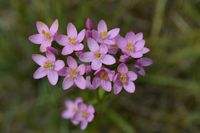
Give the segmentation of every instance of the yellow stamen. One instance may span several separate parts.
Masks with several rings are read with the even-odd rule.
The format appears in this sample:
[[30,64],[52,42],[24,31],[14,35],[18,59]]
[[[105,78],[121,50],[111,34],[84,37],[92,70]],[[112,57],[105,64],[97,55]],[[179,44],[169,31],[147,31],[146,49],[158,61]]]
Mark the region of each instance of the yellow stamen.
[[83,118],[87,118],[88,116],[88,114],[85,110],[83,113],[82,111],[82,116]]
[[122,73],[120,76],[120,81],[123,83],[121,84],[125,84],[127,80],[127,78],[126,73]]
[[95,53],[95,57],[98,58],[102,57],[101,56],[101,53]]
[[104,40],[108,35],[108,32],[106,31],[102,32],[101,31],[101,36]]
[[43,68],[48,69],[53,67],[55,65],[53,64],[55,63],[49,61],[45,62],[44,66],[43,67]]
[[110,47],[113,49],[117,49],[117,46],[115,44]]
[[101,79],[108,80],[109,80],[108,74],[103,71],[99,73],[101,74],[99,75]]
[[70,71],[70,78],[75,78],[77,74],[77,73],[76,69],[71,68]]
[[74,45],[78,43],[77,42],[75,38],[73,38],[69,37],[68,39],[70,43]]
[[48,41],[49,40],[53,37],[51,35],[44,30],[42,30],[42,33]]
[[127,46],[127,50],[129,51],[133,51],[133,47],[132,43],[128,43]]

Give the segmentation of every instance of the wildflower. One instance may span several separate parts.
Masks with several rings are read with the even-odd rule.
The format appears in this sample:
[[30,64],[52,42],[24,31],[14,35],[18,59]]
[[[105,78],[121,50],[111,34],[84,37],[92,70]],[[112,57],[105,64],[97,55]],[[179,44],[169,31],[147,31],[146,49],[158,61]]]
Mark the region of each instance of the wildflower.
[[95,30],[92,31],[92,35],[95,40],[97,40],[97,42],[105,44],[113,44],[114,42],[114,40],[113,39],[118,35],[120,30],[119,28],[115,28],[109,31],[108,32],[107,26],[104,20],[100,20],[97,27],[97,31]]
[[114,71],[110,71],[110,70],[106,68],[102,68],[104,69],[98,70],[95,72],[95,76],[93,80],[92,84],[95,89],[99,87],[100,85],[105,91],[110,92],[112,88],[112,84],[111,83],[113,79],[113,77],[115,73]]
[[114,94],[117,94],[121,92],[122,88],[124,88],[127,92],[132,93],[135,91],[135,86],[133,82],[131,81],[135,81],[137,79],[137,75],[133,72],[132,71],[128,71],[128,67],[123,63],[122,63],[118,66],[117,70],[118,72],[114,77]]
[[86,38],[91,38],[92,36],[93,22],[90,18],[87,18],[86,23],[86,30],[87,28],[86,33]]
[[67,63],[69,67],[66,70],[66,74],[65,78],[63,82],[63,88],[64,90],[68,89],[75,83],[77,87],[79,87],[81,89],[85,89],[86,85],[86,82],[83,76],[85,72],[85,65],[82,65],[84,64],[78,66],[76,60],[70,56],[68,56],[67,59]]
[[145,41],[143,39],[143,34],[141,33],[134,34],[133,32],[128,32],[125,37],[125,38],[120,37],[117,41],[118,41],[118,47],[121,49],[123,53],[134,58],[141,58],[143,55],[144,54],[148,52],[149,50],[149,49],[144,47],[145,43]]
[[81,42],[82,42],[85,36],[85,29],[83,29],[78,35],[77,32],[76,27],[71,23],[70,22],[67,26],[67,35],[59,35],[56,37],[56,41],[61,45],[64,46],[63,51],[62,49],[62,54],[64,55],[68,55],[72,53],[74,51],[78,51],[83,50],[84,46]]
[[91,38],[90,37],[87,41],[89,49],[90,49],[90,52],[86,52],[82,54],[82,55],[79,59],[84,62],[92,62],[91,66],[93,70],[97,70],[101,68],[102,67],[102,63],[106,65],[111,65],[115,63],[116,61],[114,57],[108,54],[107,55],[108,50],[107,46],[102,44],[102,45],[99,46],[97,42],[93,39]]
[[56,85],[56,84],[58,80],[58,71],[62,69],[64,66],[64,62],[61,60],[56,60],[55,55],[49,52],[47,54],[46,52],[46,57],[42,55],[38,54],[34,54],[32,57],[33,60],[39,65],[41,66],[34,72],[33,76],[35,79],[39,79],[44,77],[47,76],[49,81],[52,85]]
[[82,131],[83,130],[86,129],[87,126],[90,121],[91,123],[94,118],[95,109],[94,108],[92,105],[87,105],[83,103],[79,103],[78,105],[78,109],[79,109],[77,113],[76,113],[74,117],[74,121],[78,122],[76,123],[80,122],[81,126]]
[[56,34],[57,34],[58,27],[59,23],[58,25],[58,20],[56,19],[51,26],[50,29],[49,29],[47,25],[40,21],[38,21],[37,20],[36,25],[38,32],[38,34],[33,35],[32,34],[29,38],[30,41],[35,44],[41,44],[40,47],[40,51],[42,52],[46,52],[48,47],[50,47],[52,42],[53,41]]
[[145,71],[143,67],[145,67],[149,66],[153,64],[153,61],[151,59],[147,58],[141,58],[139,59],[135,62],[134,68],[135,66],[136,70],[136,71],[139,75],[144,76],[145,76]]

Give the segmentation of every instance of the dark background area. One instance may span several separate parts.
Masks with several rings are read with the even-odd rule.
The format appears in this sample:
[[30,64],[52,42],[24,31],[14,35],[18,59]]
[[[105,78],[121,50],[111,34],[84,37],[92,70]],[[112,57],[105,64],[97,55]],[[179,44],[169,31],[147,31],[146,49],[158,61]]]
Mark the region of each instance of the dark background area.
[[68,98],[74,99],[77,96],[83,96],[86,102],[90,103],[94,97],[95,91],[72,89],[68,91],[63,91],[61,87],[61,82],[55,87],[50,86],[46,78],[41,80],[33,80],[32,75],[37,67],[31,58],[31,54],[38,53],[39,46],[31,44],[28,40],[28,36],[36,33],[35,21],[41,20],[50,25],[56,17],[60,23],[59,32],[65,34],[67,22],[72,22],[77,26],[79,30],[85,27],[86,18],[89,17],[94,20],[95,24],[102,18],[108,23],[109,28],[117,27],[121,27],[121,35],[125,35],[127,31],[143,32],[146,42],[146,46],[150,48],[151,52],[145,56],[153,59],[154,63],[151,67],[147,68],[147,76],[139,78],[136,82],[137,89],[134,94],[122,93],[117,96],[111,94],[101,102],[97,109],[95,119],[84,132],[89,133],[123,133],[125,132],[130,133],[134,132],[143,133],[196,133],[200,132],[200,28],[200,0],[0,0],[0,133],[65,133],[69,132],[76,133],[81,132],[78,127],[73,126],[70,122],[61,118],[60,114],[64,108],[63,101]]

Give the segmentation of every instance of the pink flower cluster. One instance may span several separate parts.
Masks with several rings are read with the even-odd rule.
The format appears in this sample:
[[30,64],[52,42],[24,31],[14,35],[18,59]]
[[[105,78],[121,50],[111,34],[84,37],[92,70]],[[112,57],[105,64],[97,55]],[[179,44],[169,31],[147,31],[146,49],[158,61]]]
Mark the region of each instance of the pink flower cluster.
[[87,127],[88,123],[92,121],[93,120],[95,111],[93,106],[91,105],[86,105],[81,98],[78,98],[74,101],[70,100],[66,100],[65,103],[65,105],[66,109],[62,112],[62,116],[64,119],[68,119],[72,121],[71,122],[75,125],[78,125],[80,122],[81,126],[82,131],[83,130]]
[[[138,77],[138,75],[144,76],[145,72],[144,68],[152,64],[152,60],[143,56],[151,50],[145,47],[145,41],[142,33],[128,32],[123,38],[119,33],[121,29],[116,28],[109,30],[104,20],[99,21],[96,30],[94,27],[92,19],[87,19],[86,24],[86,28],[78,32],[74,24],[68,22],[67,29],[67,34],[59,34],[58,30],[59,25],[58,20],[54,21],[50,28],[42,22],[36,22],[38,33],[29,37],[29,39],[32,43],[40,45],[40,52],[44,54],[33,54],[32,59],[40,66],[33,75],[36,80],[47,76],[50,84],[55,85],[57,84],[59,77],[64,77],[62,84],[63,89],[66,90],[74,86],[76,86],[81,89],[94,89],[101,88],[108,92],[113,91],[115,95],[119,94],[123,89],[129,93],[133,93],[135,90],[135,86],[134,82]],[[87,122],[89,122],[94,118],[84,121],[86,120],[78,119],[78,114],[72,118],[73,111],[70,113],[64,113],[63,117],[68,119],[70,114],[70,118],[74,124],[81,122],[81,128],[83,129],[87,126]],[[76,102],[68,102],[67,107],[69,111],[72,106],[76,106],[76,110],[86,110],[91,107],[84,104],[79,98]],[[62,56],[66,58],[66,62],[60,59],[55,59]],[[58,45],[55,48],[56,43],[52,43],[56,41]],[[129,68],[127,64],[131,64]],[[92,112],[95,112],[92,107]]]

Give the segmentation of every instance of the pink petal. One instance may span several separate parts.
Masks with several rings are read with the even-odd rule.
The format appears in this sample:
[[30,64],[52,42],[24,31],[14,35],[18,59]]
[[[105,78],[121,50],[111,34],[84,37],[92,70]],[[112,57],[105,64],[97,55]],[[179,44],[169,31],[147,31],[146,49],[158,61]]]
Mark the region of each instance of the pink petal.
[[141,52],[132,52],[131,55],[133,58],[141,58],[143,55],[143,53]]
[[99,46],[97,42],[93,39],[92,38],[88,38],[87,41],[88,46],[90,50],[91,51],[95,52],[99,50]]
[[132,42],[132,43],[136,41],[134,39],[135,33],[133,32],[128,32],[125,37],[125,38],[127,41],[128,42]]
[[103,44],[101,44],[99,50],[100,53],[105,54],[108,52],[108,48],[107,45]]
[[103,40],[103,43],[108,44],[106,45],[111,45],[115,43],[115,41],[114,40],[106,39],[107,40]]
[[93,118],[94,120],[94,115],[92,114],[90,114],[87,119],[88,122],[92,122]]
[[93,85],[94,89],[98,88],[101,84],[101,79],[97,77],[94,77],[92,83],[92,87]]
[[55,35],[53,34],[57,33],[59,24],[57,19],[56,19],[51,26],[50,29],[51,34]]
[[102,59],[102,63],[107,65],[111,65],[116,63],[116,61],[114,57],[110,55],[105,55]]
[[92,84],[91,81],[91,77],[90,76],[86,76],[86,88],[91,89],[95,89]]
[[87,129],[86,128],[88,124],[88,122],[86,121],[82,121],[81,124],[81,130]]
[[109,38],[110,39],[112,39],[118,35],[120,30],[119,28],[114,28],[116,29],[113,29],[108,32]]
[[72,23],[68,23],[67,28],[67,33],[70,37],[75,38],[77,37],[77,32],[76,28]]
[[115,84],[114,85],[114,94],[116,95],[120,93],[122,89],[122,86]]
[[40,46],[40,50],[42,53],[47,51],[47,48],[51,46],[51,41],[43,41],[41,45]]
[[75,68],[73,69],[77,68],[77,63],[75,59],[73,57],[69,56],[67,58],[67,63],[70,68]]
[[43,66],[44,64],[47,60],[45,56],[37,54],[33,54],[32,57],[33,61],[37,63],[38,65]]
[[95,40],[99,39],[99,34],[96,30],[92,30],[92,36]]
[[74,83],[73,79],[69,78],[65,78],[62,85],[64,90],[66,90],[70,88]]
[[145,41],[143,40],[138,41],[135,45],[135,51],[138,51],[143,49],[145,44]]
[[34,79],[38,79],[42,78],[46,76],[48,71],[45,69],[41,67],[40,67],[34,72],[33,77]]
[[118,67],[118,69],[117,67],[118,72],[123,73],[127,73],[128,71],[128,67],[123,63],[121,63]]
[[100,20],[97,27],[99,33],[100,32],[107,32],[107,26],[104,20]]
[[77,76],[74,81],[75,81],[75,83],[77,86],[78,87],[81,89],[85,89],[86,85],[86,80],[82,77],[84,76]]
[[104,90],[108,92],[110,92],[112,88],[111,83],[112,82],[108,81],[101,80],[101,85]]
[[86,52],[82,54],[79,58],[82,62],[91,62],[95,57],[94,58],[94,53],[92,52]]
[[56,59],[54,54],[50,52],[46,52],[47,59],[50,61],[55,62]]
[[137,79],[137,74],[134,72],[130,71],[126,74],[128,74],[129,80],[134,81]]
[[141,50],[143,54],[145,54],[149,52],[150,50],[147,48],[145,47]]
[[65,46],[62,51],[62,55],[68,55],[72,53],[73,53],[73,49],[69,46]]
[[46,31],[47,33],[49,30],[48,26],[44,23],[40,21],[37,21],[36,24],[37,29],[39,33],[42,33],[42,30]]
[[131,93],[134,93],[135,89],[135,84],[132,82],[128,82],[125,86],[124,84],[124,88],[127,92]]
[[88,108],[88,112],[92,114],[95,113],[95,110],[93,106],[91,105],[89,105]]
[[58,73],[56,71],[53,70],[49,71],[49,73],[47,75],[49,81],[51,85],[56,85],[56,84],[58,80]]
[[55,70],[58,71],[60,70],[65,66],[64,61],[60,60],[57,60],[55,63]]
[[134,37],[133,39],[136,41],[138,41],[143,39],[143,33],[137,33]]
[[44,37],[40,34],[34,34],[36,35],[32,35],[29,37],[29,41],[30,41],[35,44],[41,44],[44,39]]
[[82,42],[85,36],[85,32],[86,32],[84,28],[80,33],[79,33],[77,38],[78,42]]
[[85,66],[86,65],[82,64],[78,66],[77,70],[78,70],[80,75],[83,75],[85,72]]
[[56,42],[61,45],[63,46],[67,46],[65,45],[68,44],[68,36],[64,35],[57,35],[56,38]]
[[80,43],[72,46],[74,51],[78,51],[83,50],[84,46],[82,43]]
[[59,69],[58,75],[59,73],[59,76],[66,76],[68,71],[67,69],[69,69],[67,67],[63,67],[60,71]]
[[124,38],[120,37],[119,36],[116,40],[116,43],[119,48],[122,49],[125,47],[126,47],[127,42],[126,41]]
[[147,58],[142,58],[137,61],[141,64],[143,65],[141,66],[149,66],[153,64],[153,61],[151,59]]
[[95,58],[92,62],[91,66],[93,70],[97,70],[101,68],[102,66],[102,64],[100,60],[96,59]]

